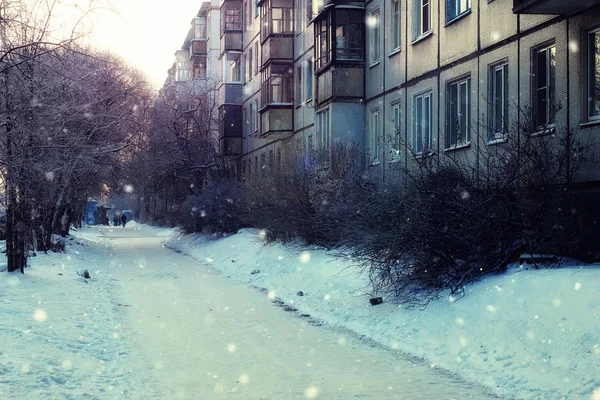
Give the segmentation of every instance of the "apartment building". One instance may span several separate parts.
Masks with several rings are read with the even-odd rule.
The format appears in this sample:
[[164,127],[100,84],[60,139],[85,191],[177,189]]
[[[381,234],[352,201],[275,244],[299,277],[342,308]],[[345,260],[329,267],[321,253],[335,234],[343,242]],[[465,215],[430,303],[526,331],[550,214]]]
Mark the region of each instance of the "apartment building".
[[[424,157],[439,157],[442,153],[474,160],[488,146],[502,146],[510,133],[549,134],[564,132],[567,126],[578,134],[600,134],[600,0],[325,0],[215,0],[203,4],[197,18],[206,21],[206,45],[216,56],[205,58],[205,68],[217,70],[221,153],[237,161],[241,177],[252,178],[277,165],[288,154],[313,149],[327,153],[335,143],[357,143],[363,151],[366,168],[383,179],[393,179],[397,170],[414,164]],[[186,67],[190,79],[201,79],[203,74],[194,72],[196,50],[202,49],[194,35],[176,55],[175,80],[184,79]],[[600,181],[600,169],[594,161],[586,167],[581,180]],[[524,129],[526,116],[531,116],[528,129]],[[188,65],[181,61],[187,55]]]
[[[433,157],[436,162],[444,155],[477,163],[477,158],[492,146],[502,146],[508,135],[536,135],[555,134],[558,143],[569,127],[574,135],[600,134],[600,39],[600,1],[521,0],[373,0],[366,4],[367,25],[372,24],[373,29],[367,29],[366,45],[368,52],[366,75],[366,152],[368,168],[386,179],[395,177],[396,170],[414,165],[425,157]],[[585,165],[580,181],[597,181],[600,177],[599,159]]]

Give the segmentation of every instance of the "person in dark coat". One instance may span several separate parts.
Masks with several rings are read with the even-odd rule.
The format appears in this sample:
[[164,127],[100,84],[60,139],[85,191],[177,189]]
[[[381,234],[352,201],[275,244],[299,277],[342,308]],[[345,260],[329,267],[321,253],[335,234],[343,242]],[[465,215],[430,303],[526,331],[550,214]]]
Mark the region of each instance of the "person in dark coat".
[[127,220],[127,216],[124,214],[122,214],[121,218],[122,226],[125,227],[126,225]]

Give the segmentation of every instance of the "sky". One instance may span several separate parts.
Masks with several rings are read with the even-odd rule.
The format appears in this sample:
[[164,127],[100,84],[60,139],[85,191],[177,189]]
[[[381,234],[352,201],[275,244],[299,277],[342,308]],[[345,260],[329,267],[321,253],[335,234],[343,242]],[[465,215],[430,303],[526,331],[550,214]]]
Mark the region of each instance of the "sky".
[[144,0],[111,0],[115,12],[104,8],[93,11],[93,15],[85,19],[84,23],[91,32],[89,40],[92,46],[111,51],[119,55],[132,65],[145,72],[155,88],[159,90],[167,76],[167,72],[174,60],[174,53],[182,44],[189,29],[191,20],[197,13],[203,1],[199,0],[171,0],[167,2],[159,2]]

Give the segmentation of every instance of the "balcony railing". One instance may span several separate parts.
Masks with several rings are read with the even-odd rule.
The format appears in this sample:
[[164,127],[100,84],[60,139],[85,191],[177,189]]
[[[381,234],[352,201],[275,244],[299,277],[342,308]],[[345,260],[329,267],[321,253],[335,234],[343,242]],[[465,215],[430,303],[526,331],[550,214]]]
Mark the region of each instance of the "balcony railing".
[[284,76],[271,76],[261,85],[261,106],[264,107],[270,105],[293,105],[294,98],[293,97],[293,93],[294,89],[292,76],[282,77]]
[[206,55],[207,53],[207,42],[204,38],[199,40],[192,40],[190,43],[189,53],[190,57],[200,55]]
[[576,13],[600,4],[600,0],[513,0],[513,13],[532,14],[546,14],[569,15]]

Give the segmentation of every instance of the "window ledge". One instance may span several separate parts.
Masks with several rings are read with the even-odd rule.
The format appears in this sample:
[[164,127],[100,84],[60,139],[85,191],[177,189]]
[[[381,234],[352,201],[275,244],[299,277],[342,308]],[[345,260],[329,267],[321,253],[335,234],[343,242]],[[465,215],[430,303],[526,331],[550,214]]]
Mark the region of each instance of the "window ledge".
[[414,39],[411,43],[411,45],[415,45],[420,42],[428,38],[433,35],[433,31],[431,29],[430,31],[423,34]]
[[547,125],[549,126],[538,128],[537,132],[532,132],[530,135],[531,137],[542,136],[553,134],[555,133],[555,125],[553,124]]
[[371,64],[370,64],[369,68],[372,68],[380,64],[381,61],[379,60],[375,62]]
[[487,145],[495,145],[505,143],[509,140],[508,139],[505,135],[500,136],[499,134],[497,137],[487,142]]
[[600,126],[600,119],[594,119],[596,120],[592,120],[585,122],[580,123],[579,126],[580,129],[590,128]]
[[449,152],[457,150],[465,149],[470,147],[471,145],[471,141],[463,143],[457,145],[453,145],[445,149],[444,148],[444,152]]
[[390,58],[400,53],[401,53],[402,48],[400,47],[399,47],[395,49],[390,53],[389,52],[388,57],[390,57]]
[[471,9],[469,9],[461,14],[446,22],[445,27],[447,27],[471,14]]

